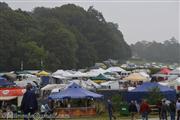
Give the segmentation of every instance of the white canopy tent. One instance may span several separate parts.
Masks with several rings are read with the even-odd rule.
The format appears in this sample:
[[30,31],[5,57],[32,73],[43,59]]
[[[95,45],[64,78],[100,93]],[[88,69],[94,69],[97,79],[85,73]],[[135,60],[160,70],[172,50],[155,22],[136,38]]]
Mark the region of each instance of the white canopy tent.
[[166,86],[168,86],[177,90],[177,87],[180,86],[180,77],[176,78],[178,79],[172,80],[168,80],[163,82],[159,82],[159,84]]
[[62,75],[64,72],[64,70],[58,70],[55,72],[51,74],[53,75]]
[[170,72],[170,74],[175,75],[179,75],[180,77],[180,67],[179,67],[175,69]]
[[73,82],[81,86],[86,89],[96,89],[101,87],[101,86],[94,82],[90,80],[85,81],[83,80],[73,80],[69,82]]
[[150,78],[149,74],[148,74],[144,72],[139,72],[140,74],[148,79],[150,79]]
[[70,76],[73,77],[79,77],[77,78],[82,77],[86,77],[88,75],[85,73],[83,73],[79,71],[76,72]]
[[65,79],[67,78],[60,75],[53,75],[52,77],[59,79]]
[[[38,83],[34,80],[35,81],[31,80],[23,80],[21,81],[14,81],[14,84],[15,82],[17,86],[22,87],[26,87],[27,84],[30,83],[34,86],[37,86]],[[37,84],[36,85],[36,83],[37,83]]]
[[20,74],[20,76],[31,78],[37,78],[37,76],[36,75],[28,74]]
[[168,80],[176,80],[178,77],[178,75],[169,75],[168,78]]
[[102,73],[102,74],[106,72],[107,71],[102,68],[98,68],[100,69],[92,69],[91,71],[95,72]]
[[51,93],[55,93],[60,91],[62,89],[58,88],[55,88],[51,90]]
[[99,74],[103,74],[107,71],[101,68],[98,69],[93,69],[87,72],[86,71],[86,76],[89,77],[95,77],[99,75]]
[[102,86],[102,90],[104,87],[104,89],[108,89],[115,90],[120,89],[119,82],[120,81],[109,81],[99,84]]
[[175,80],[168,81],[168,86],[170,87],[174,87],[176,90],[178,85],[179,87],[180,85],[180,77],[179,77]]
[[49,84],[47,85],[42,88],[41,87],[41,91],[45,91],[49,90],[50,91],[56,88],[61,89],[65,88],[67,85],[65,84]]
[[56,77],[59,76],[59,77],[62,76],[60,77],[71,78],[72,76],[72,74],[70,72],[62,70],[58,70],[52,74],[53,78],[55,75]]
[[93,87],[98,88],[102,87],[98,84],[89,79],[86,81],[88,85],[89,84],[91,86],[95,86]]
[[125,71],[125,70],[119,67],[108,67],[110,68],[106,69],[106,72],[120,72]]
[[87,72],[86,73],[87,77],[95,77],[99,75],[99,73],[91,71]]

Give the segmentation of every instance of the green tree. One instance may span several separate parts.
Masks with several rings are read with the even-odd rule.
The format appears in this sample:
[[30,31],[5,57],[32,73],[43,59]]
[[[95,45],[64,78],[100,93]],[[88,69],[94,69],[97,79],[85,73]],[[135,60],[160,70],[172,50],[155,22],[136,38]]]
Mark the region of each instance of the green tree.
[[120,60],[126,60],[131,56],[131,52],[129,47],[125,41],[121,32],[118,27],[118,25],[110,22],[106,22],[105,18],[104,18],[102,13],[92,7],[86,10],[81,7],[71,4],[64,5],[60,7],[51,8],[37,7],[31,12],[22,11],[21,9],[13,10],[5,3],[0,3],[0,67],[0,71],[5,71],[16,70],[20,69],[20,65],[23,60],[24,65],[24,69],[40,69],[40,63],[42,60],[46,69],[50,70],[63,69],[82,68],[92,66],[96,62],[109,59],[110,58]]
[[149,89],[149,93],[146,99],[149,101],[147,102],[153,105],[157,105],[156,104],[165,97],[164,96],[160,91],[160,88],[158,87],[153,87]]

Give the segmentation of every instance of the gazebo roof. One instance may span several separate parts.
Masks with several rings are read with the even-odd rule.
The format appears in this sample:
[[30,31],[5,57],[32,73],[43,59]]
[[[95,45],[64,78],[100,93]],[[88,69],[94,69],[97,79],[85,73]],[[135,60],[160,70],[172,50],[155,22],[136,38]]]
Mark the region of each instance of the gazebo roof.
[[173,89],[172,89],[166,86],[160,85],[159,83],[153,82],[146,82],[148,83],[144,83],[138,87],[131,91],[132,92],[146,92],[150,91],[150,89],[157,87],[159,88],[160,92],[173,91],[175,90]]
[[96,77],[92,77],[92,80],[107,80],[110,79],[106,77],[102,74],[100,74]]
[[56,93],[51,94],[49,97],[49,98],[56,99],[62,99],[69,98],[73,99],[86,98],[101,98],[102,96],[102,95],[89,91],[85,89],[81,88],[81,86],[80,86],[75,83],[71,83],[66,89]]
[[42,76],[48,76],[49,74],[49,73],[45,71],[42,71],[38,73],[35,75]]
[[140,74],[141,73],[133,73],[123,79],[124,80],[128,80],[136,82],[137,81],[148,81],[148,79]]

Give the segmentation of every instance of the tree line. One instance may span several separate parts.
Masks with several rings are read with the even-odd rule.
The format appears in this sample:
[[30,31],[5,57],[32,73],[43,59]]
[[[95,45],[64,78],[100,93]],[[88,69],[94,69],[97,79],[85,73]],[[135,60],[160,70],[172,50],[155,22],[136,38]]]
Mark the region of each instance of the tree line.
[[135,56],[145,60],[157,62],[170,63],[180,63],[180,44],[177,39],[176,40],[173,36],[172,38],[161,43],[161,42],[152,41],[152,42],[145,41],[141,41],[137,42],[136,43],[131,45],[131,48],[133,56]]
[[39,7],[35,8],[32,12],[22,11],[21,9],[13,10],[5,3],[0,3],[0,71],[19,70],[22,62],[25,69],[39,69],[42,67],[49,70],[63,69],[82,68],[92,66],[96,62],[98,62],[109,59],[126,60],[131,57],[131,49],[124,40],[122,32],[118,29],[118,25],[114,23],[106,21],[102,14],[91,6],[86,10],[81,7],[71,4],[64,5],[60,7],[51,8]]

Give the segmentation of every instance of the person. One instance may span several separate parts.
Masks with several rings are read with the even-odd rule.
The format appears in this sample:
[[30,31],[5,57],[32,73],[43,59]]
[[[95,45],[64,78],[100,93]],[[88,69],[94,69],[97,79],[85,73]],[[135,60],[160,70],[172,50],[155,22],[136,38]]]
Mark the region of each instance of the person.
[[112,120],[112,118],[116,119],[116,118],[113,114],[113,107],[112,103],[110,99],[108,99],[107,102],[108,111],[109,115],[109,120]]
[[30,120],[33,120],[33,116],[32,118],[33,114],[37,111],[35,110],[38,110],[38,105],[35,93],[31,90],[32,86],[29,82],[26,87],[26,91],[24,95],[23,96],[23,97],[20,108],[23,112],[24,114],[24,120],[28,120],[28,114],[30,114]]
[[140,112],[142,116],[142,120],[148,120],[148,115],[150,111],[150,109],[149,104],[145,101],[147,100],[142,100],[142,102],[140,106]]
[[162,104],[161,100],[158,100],[157,104],[156,105],[158,109],[159,120],[161,120],[161,108]]
[[46,119],[44,120],[49,119],[53,117],[52,114],[53,116],[53,111],[54,107],[53,100],[52,99],[48,99],[48,101],[44,106],[45,110],[44,108],[44,119]]
[[7,110],[6,119],[13,119],[13,113],[10,108],[10,106],[7,106]]
[[136,101],[135,102],[135,103],[137,110],[138,114],[139,113],[140,107],[139,103]]
[[137,112],[137,108],[134,101],[131,101],[130,105],[129,103],[129,112],[131,115],[131,120],[135,120],[135,115]]
[[40,113],[43,117],[46,111],[45,105],[43,104],[42,103],[40,109]]
[[179,98],[176,104],[177,116],[177,120],[180,120],[180,98]]
[[169,111],[171,120],[175,120],[176,112],[176,105],[174,101],[171,101],[169,105]]
[[168,107],[165,100],[162,101],[161,112],[161,116],[162,120],[167,120],[167,117]]
[[7,114],[7,109],[8,105],[7,102],[3,101],[2,106],[1,110],[2,108],[2,118],[6,118]]
[[15,104],[11,104],[10,108],[13,113],[13,118],[16,118],[17,114],[17,106]]

